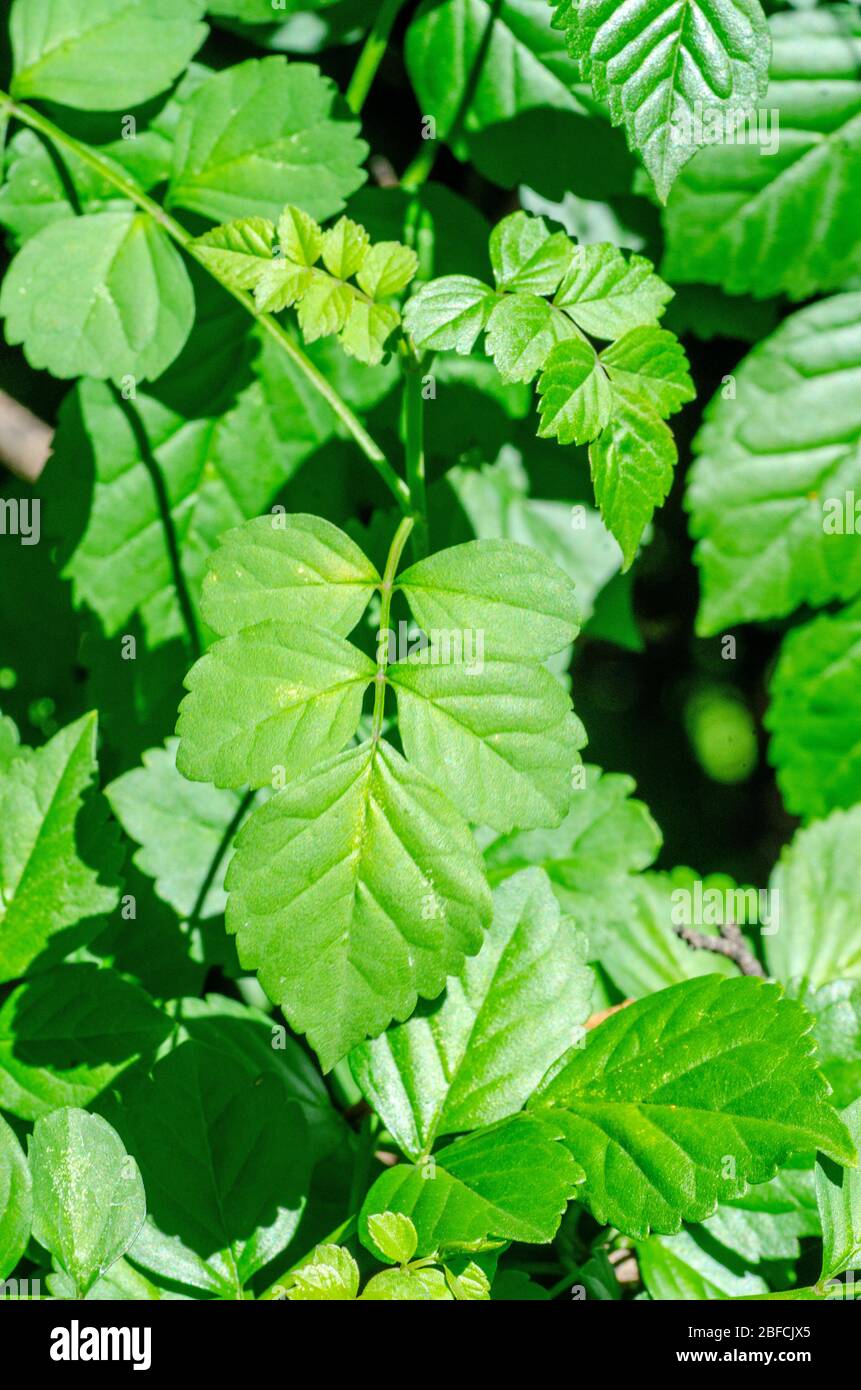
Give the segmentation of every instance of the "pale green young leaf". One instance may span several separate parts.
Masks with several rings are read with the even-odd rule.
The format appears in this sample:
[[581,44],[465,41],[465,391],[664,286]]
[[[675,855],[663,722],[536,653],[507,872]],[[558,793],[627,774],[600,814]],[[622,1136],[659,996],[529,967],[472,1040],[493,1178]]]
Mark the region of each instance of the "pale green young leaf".
[[278,241],[282,255],[299,266],[308,267],[314,266],[323,252],[324,240],[323,233],[317,222],[299,207],[287,205],[279,217],[277,225]]
[[542,438],[555,437],[562,445],[583,444],[595,439],[609,423],[613,407],[613,397],[609,379],[592,345],[578,337],[571,337],[556,345],[546,358],[538,385],[541,423],[538,433]]
[[570,644],[578,634],[578,612],[572,583],[564,571],[533,548],[509,540],[485,541],[457,545],[423,559],[400,574],[396,584],[404,593],[417,622],[429,637],[436,631],[483,633],[484,653],[490,658],[518,661],[543,660]]
[[463,355],[470,353],[479,335],[485,328],[499,296],[481,281],[467,275],[450,275],[422,285],[406,304],[403,317],[405,330],[420,348],[434,350],[453,350]]
[[302,289],[298,307],[298,319],[303,338],[308,344],[320,338],[338,333],[344,328],[353,305],[354,295],[351,287],[326,275],[318,274],[311,279],[306,288]]
[[79,1298],[135,1243],[146,1214],[146,1199],[138,1163],[126,1150],[117,1132],[101,1117],[77,1108],[62,1108],[38,1120],[29,1141],[28,1154],[33,1194],[33,1235],[73,1281]]
[[0,1114],[0,1280],[4,1279],[14,1270],[25,1250],[29,1240],[32,1220],[32,1185],[29,1167],[15,1133]]
[[48,225],[29,240],[13,259],[0,290],[0,313],[6,320],[6,337],[11,344],[21,344],[30,364],[60,378],[86,376],[118,381],[128,374],[139,381],[158,378],[180,353],[194,322],[194,293],[179,252],[149,215],[130,211],[69,218]]
[[0,846],[0,981],[15,980],[36,963],[44,965],[91,939],[104,926],[104,917],[114,910],[119,900],[118,870],[122,857],[115,829],[108,823],[108,807],[97,790],[96,715],[90,714],[61,730],[43,747],[15,758],[0,781],[0,822],[5,827]]
[[284,1283],[286,1298],[291,1301],[352,1301],[358,1297],[360,1271],[352,1255],[341,1246],[325,1244],[316,1247],[300,1266],[290,1274]]
[[750,292],[759,299],[785,292],[794,300],[809,298],[815,291],[841,289],[861,268],[861,246],[854,230],[861,214],[858,172],[861,155],[861,17],[854,5],[838,4],[771,15],[769,26],[774,40],[770,84],[750,124],[739,123],[732,141],[720,141],[700,152],[678,181],[664,215],[667,251],[663,269],[671,280],[722,285],[732,295]]
[[826,815],[835,808],[849,808],[861,798],[861,606],[858,602],[834,614],[821,616],[790,633],[783,642],[770,684],[771,703],[764,718],[772,737],[768,756],[775,768],[785,804],[791,813],[809,818]]
[[228,876],[227,927],[235,935],[243,967],[255,970],[267,994],[282,1007],[294,1030],[305,1033],[327,1071],[354,1045],[414,1011],[418,996],[436,997],[448,976],[459,972],[465,956],[477,954],[490,913],[490,899],[474,843],[463,820],[441,793],[386,743],[368,741],[299,778],[255,812],[238,837]]
[[624,557],[624,570],[633,563],[643,533],[655,510],[665,499],[669,492],[678,455],[672,433],[648,400],[630,398],[619,404],[608,426],[589,448],[590,466],[595,494],[603,519],[619,543]]
[[662,418],[670,416],[695,397],[695,391],[688,370],[688,362],[684,349],[674,334],[665,329],[652,326],[642,326],[631,330],[602,351],[600,361],[609,376],[614,396],[626,401],[646,398]]
[[457,1140],[417,1166],[405,1163],[388,1169],[379,1177],[365,1199],[359,1219],[359,1237],[370,1250],[374,1248],[368,1228],[369,1218],[380,1212],[398,1212],[410,1217],[418,1235],[418,1256],[459,1250],[479,1250],[507,1239],[539,1244],[552,1241],[567,1203],[575,1194],[583,1173],[559,1139],[561,1132],[554,1118],[522,1113]]
[[554,304],[565,311],[581,329],[600,339],[615,339],[632,328],[657,323],[672,295],[672,290],[654,271],[652,263],[641,255],[631,254],[627,259],[618,248],[609,243],[593,243],[576,247],[570,266],[554,298]]
[[52,0],[13,0],[9,26],[14,62],[12,93],[19,98],[39,97],[83,110],[129,110],[163,91],[181,73],[208,34],[203,20],[207,0],[65,0],[59,5]]
[[828,1087],[812,1062],[809,1035],[813,1020],[794,1000],[782,998],[779,987],[751,977],[728,979],[710,975],[662,990],[614,1014],[587,1035],[585,1045],[551,1071],[532,1103],[536,1110],[557,1120],[572,1152],[587,1173],[582,1196],[598,1222],[612,1224],[631,1236],[644,1237],[650,1229],[671,1235],[684,1221],[699,1221],[712,1214],[718,1203],[744,1194],[751,1183],[766,1182],[796,1152],[818,1148],[839,1162],[854,1163],[854,1146],[844,1124],[827,1101]]
[[195,253],[205,266],[230,287],[243,290],[254,289],[266,269],[271,265],[275,233],[274,223],[263,217],[251,217],[224,224],[195,239],[194,244]]
[[485,1301],[490,1299],[490,1281],[482,1268],[475,1261],[470,1261],[460,1274],[456,1274],[449,1268],[445,1268],[445,1276],[449,1287],[457,1301]]
[[303,514],[276,513],[267,517],[258,517],[227,533],[210,561],[202,595],[203,612],[209,626],[223,637],[272,618],[311,625],[320,624],[334,634],[346,636],[355,626],[367,606],[373,589],[382,582],[374,566],[346,534],[324,518]]
[[704,123],[734,122],[748,114],[767,82],[770,47],[767,22],[758,0],[654,0],[627,9],[608,0],[581,0],[575,5],[553,0],[557,7],[556,25],[567,31],[572,51],[579,59],[583,76],[591,79],[596,99],[607,103],[613,125],[624,125],[629,145],[640,152],[661,199],[665,202],[676,175],[708,137],[701,131]]
[[[820,1282],[835,1278],[846,1271],[861,1269],[861,1168],[841,1166],[820,1153],[816,1166],[816,1191],[822,1226],[823,1246],[823,1258]],[[856,1154],[855,1163],[861,1162],[861,1098],[842,1112],[842,1118],[852,1138]]]
[[283,620],[268,620],[218,641],[189,671],[184,682],[189,693],[181,703],[177,729],[180,739],[176,765],[185,778],[222,787],[260,787],[278,785],[279,770],[291,777],[338,753],[355,734],[360,718],[364,693],[375,674],[375,664],[348,641],[318,628]]
[[360,1296],[360,1301],[453,1301],[454,1295],[450,1292],[444,1273],[438,1269],[426,1267],[415,1269],[389,1268],[371,1278]]
[[525,828],[559,824],[569,806],[573,774],[586,735],[562,685],[545,667],[486,658],[453,660],[445,647],[433,644],[414,658],[387,668],[397,695],[399,732],[407,758],[437,784],[468,819],[506,833],[516,825]]
[[392,306],[384,304],[369,304],[354,297],[350,307],[346,323],[339,335],[338,340],[345,352],[359,362],[372,366],[378,365],[382,360],[387,339],[399,324],[399,315]]
[[368,149],[358,137],[359,124],[343,112],[335,85],[312,64],[287,62],[282,55],[244,61],[213,75],[194,93],[183,113],[177,132],[169,202],[220,221],[257,214],[276,221],[287,203],[298,205],[313,218],[322,219],[340,212],[347,197],[363,184],[366,176],[361,166]]
[[689,477],[686,501],[703,588],[697,628],[702,636],[718,632],[735,623],[785,616],[801,604],[819,605],[852,596],[861,589],[861,545],[844,515],[861,488],[861,294],[851,293],[821,301],[790,316],[740,364],[732,379],[707,407],[704,424],[694,443],[697,456]]
[[507,382],[530,382],[544,365],[554,346],[571,337],[575,331],[569,319],[546,300],[532,293],[519,292],[503,296],[492,310],[487,323],[486,349],[492,358],[503,380]]
[[494,227],[489,243],[490,257],[497,288],[501,290],[530,292],[537,295],[550,295],[556,290],[569,264],[573,251],[572,243],[564,232],[549,233],[543,219],[519,210],[505,218]]
[[403,291],[414,277],[418,268],[418,257],[412,249],[394,241],[381,241],[371,246],[356,274],[356,280],[362,290],[373,299],[385,298]]
[[256,307],[260,312],[277,313],[296,304],[307,292],[312,283],[313,278],[311,269],[302,265],[297,265],[284,257],[275,257],[261,267],[254,283],[254,295]]
[[765,938],[766,961],[772,974],[786,982],[797,981],[803,987],[815,988],[840,979],[861,979],[861,941],[857,929],[855,870],[861,848],[861,805],[846,811],[835,811],[827,818],[799,831],[784,850],[770,880],[779,901],[779,929]]
[[569,1047],[590,1013],[594,977],[585,964],[588,943],[571,918],[562,916],[543,871],[531,868],[515,875],[495,891],[492,922],[479,955],[467,961],[460,978],[450,978],[442,1001],[352,1052],[349,1064],[366,1098],[405,1153],[415,1160],[430,1150],[436,1137],[493,1123],[520,1109],[553,1061]]
[[142,1057],[151,1057],[170,1029],[170,1021],[152,1002],[144,991],[112,970],[91,965],[66,963],[20,984],[0,1006],[0,1107],[26,1120],[34,1120],[62,1106],[86,1106]]
[[322,238],[322,256],[324,264],[330,275],[342,280],[347,280],[355,276],[364,264],[370,244],[370,239],[365,228],[346,217],[342,217],[334,225],[326,230]]
[[390,1262],[403,1265],[408,1263],[416,1253],[418,1238],[415,1227],[409,1217],[399,1212],[387,1211],[369,1215],[367,1219],[367,1231],[374,1253]]

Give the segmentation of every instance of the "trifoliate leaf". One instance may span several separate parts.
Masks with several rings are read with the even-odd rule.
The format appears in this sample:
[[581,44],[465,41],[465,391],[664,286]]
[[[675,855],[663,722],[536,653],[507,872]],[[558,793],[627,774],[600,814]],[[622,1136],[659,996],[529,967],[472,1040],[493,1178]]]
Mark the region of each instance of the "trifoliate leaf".
[[400,1212],[387,1211],[369,1215],[367,1219],[367,1232],[375,1252],[386,1260],[398,1264],[407,1264],[415,1254],[418,1241],[417,1232],[411,1220]]
[[201,600],[206,621],[219,635],[226,636],[271,618],[311,625],[319,624],[339,636],[350,632],[364,612],[374,587],[381,583],[379,573],[355,543],[332,523],[313,515],[277,513],[267,517],[258,517],[226,534],[210,562]]
[[98,968],[90,964],[65,964],[20,985],[6,999],[0,1009],[0,1107],[29,1121],[64,1106],[86,1106],[139,1058],[151,1056],[170,1030],[170,1020],[156,1008],[144,991],[112,970]]
[[413,250],[394,241],[376,243],[369,248],[355,277],[362,290],[373,299],[383,298],[399,293],[405,289],[416,274],[418,267],[418,257]]
[[694,444],[698,456],[689,475],[687,502],[703,591],[697,627],[702,635],[715,633],[734,623],[787,615],[801,604],[819,605],[856,594],[861,588],[861,547],[845,513],[853,510],[856,489],[861,497],[861,327],[861,293],[836,296],[795,313],[749,355],[706,409],[705,422]]
[[538,435],[545,438],[554,437],[563,445],[588,443],[601,433],[611,418],[613,399],[609,379],[592,345],[578,337],[571,337],[555,346],[545,360],[539,383],[541,424]]
[[572,642],[578,633],[578,615],[572,584],[565,572],[534,549],[508,540],[471,542],[446,549],[416,563],[398,576],[396,587],[402,590],[419,625],[430,637],[435,630],[449,633],[483,632],[484,656],[499,659],[542,661]]
[[382,1031],[393,1018],[404,1019],[414,1010],[418,995],[433,998],[462,966],[464,955],[477,953],[490,913],[490,901],[474,842],[461,818],[440,792],[386,743],[368,741],[299,778],[255,812],[239,836],[228,874],[227,929],[237,934],[237,946],[244,968],[257,970],[263,988],[283,1009],[294,1029],[307,1034],[326,1071],[355,1044]]
[[358,137],[358,123],[344,117],[335,85],[312,64],[289,63],[280,55],[249,60],[212,75],[190,98],[178,126],[169,202],[220,221],[257,214],[275,221],[286,203],[297,205],[319,220],[340,212],[346,198],[364,182],[366,176],[361,166],[368,149]]
[[135,212],[103,212],[91,216],[71,217],[44,227],[21,248],[7,271],[0,294],[0,314],[5,317],[7,341],[21,345],[30,364],[60,378],[86,376],[120,381],[125,375],[143,381],[158,377],[173,362],[186,342],[194,321],[194,294],[180,254],[149,215]]
[[359,1285],[359,1268],[350,1253],[342,1247],[330,1244],[324,1244],[315,1248],[302,1264],[285,1279],[284,1286],[287,1299],[291,1301],[344,1301],[357,1299]]
[[550,295],[556,290],[567,268],[573,253],[572,243],[564,232],[549,233],[543,220],[523,211],[518,211],[505,218],[495,226],[490,238],[490,255],[497,289],[511,291],[526,291],[538,295]]
[[[845,1271],[861,1269],[861,1168],[843,1167],[824,1155],[819,1155],[816,1166],[816,1180],[817,1198],[822,1224],[823,1246],[823,1262],[820,1282],[834,1278]],[[856,1150],[856,1163],[861,1162],[861,1100],[857,1100],[841,1114],[848,1129]]]
[[822,616],[790,633],[783,642],[771,682],[771,703],[764,720],[773,737],[768,755],[775,768],[785,803],[789,812],[809,818],[826,815],[834,808],[847,808],[861,800],[861,737],[859,695],[861,688],[861,605],[856,603],[832,616]]
[[667,247],[664,269],[669,279],[722,285],[731,295],[751,292],[759,299],[785,292],[794,300],[807,298],[818,290],[837,290],[861,269],[861,245],[853,230],[861,213],[857,173],[861,149],[859,61],[861,57],[861,19],[855,6],[841,4],[773,15],[769,22],[774,44],[770,84],[751,120],[736,122],[732,139],[721,140],[699,153],[677,183],[664,216]]
[[278,785],[278,773],[288,769],[291,777],[338,753],[357,731],[365,690],[375,674],[375,664],[352,644],[323,630],[282,620],[269,620],[218,641],[189,671],[185,683],[189,693],[181,703],[177,732],[181,738],[176,763],[183,776],[197,782],[213,782],[218,787],[258,787]]
[[359,1219],[359,1236],[368,1249],[375,1249],[367,1224],[374,1213],[399,1212],[410,1217],[417,1232],[419,1256],[461,1249],[477,1250],[502,1240],[519,1240],[544,1244],[552,1240],[567,1202],[575,1193],[583,1175],[563,1144],[557,1142],[560,1130],[544,1116],[517,1115],[458,1140],[418,1166],[399,1164],[380,1175],[366,1198]]
[[632,328],[657,323],[674,292],[655,272],[652,263],[640,255],[632,254],[627,259],[619,249],[609,243],[594,243],[576,247],[570,266],[554,298],[554,304],[565,311],[581,329],[600,339],[615,339]]
[[519,827],[559,824],[569,805],[574,771],[586,735],[571,708],[570,698],[558,680],[542,666],[492,660],[453,660],[444,647],[432,644],[414,659],[388,667],[388,675],[397,693],[399,731],[407,759],[437,783],[468,819],[503,832]]
[[490,1124],[520,1109],[553,1061],[569,1048],[590,1012],[594,976],[585,965],[587,942],[570,918],[563,918],[544,873],[532,868],[512,877],[494,893],[493,920],[480,953],[466,964],[461,977],[450,979],[442,1001],[352,1052],[349,1063],[363,1093],[401,1148],[414,1160],[430,1151],[437,1136]]
[[29,1160],[33,1192],[33,1236],[56,1260],[75,1285],[76,1297],[81,1298],[134,1243],[146,1215],[145,1191],[137,1161],[127,1152],[117,1132],[101,1117],[76,1108],[64,1108],[38,1120],[29,1141]]
[[491,311],[487,324],[486,350],[492,357],[502,379],[507,382],[529,382],[541,370],[555,345],[572,336],[574,331],[569,319],[545,300],[532,293],[523,292],[504,296]]
[[765,946],[768,969],[779,979],[815,989],[834,980],[861,978],[861,939],[856,929],[854,870],[861,844],[861,805],[845,812],[836,810],[827,818],[799,831],[783,852],[770,883],[779,900],[779,929],[766,937]]
[[645,398],[664,419],[679,410],[684,404],[694,398],[695,392],[689,375],[687,358],[683,348],[674,334],[664,329],[651,326],[643,326],[629,331],[601,352],[600,361],[610,379],[615,397],[629,401]]
[[232,836],[242,817],[242,798],[237,793],[188,781],[176,768],[177,739],[169,739],[164,747],[145,750],[141,765],[126,772],[106,787],[106,795],[113,812],[128,835],[140,846],[132,857],[135,865],[154,882],[156,893],[183,919],[205,920],[225,912],[224,874]]
[[275,233],[274,223],[262,217],[250,217],[225,224],[195,239],[194,246],[196,253],[205,266],[223,282],[233,288],[245,290],[252,289],[257,285],[265,268],[271,264]]
[[299,1105],[286,1099],[283,1083],[271,1072],[255,1075],[233,1057],[196,1042],[185,1042],[155,1066],[151,1079],[110,1116],[138,1158],[147,1192],[147,1220],[131,1252],[134,1262],[159,1278],[217,1297],[237,1299],[254,1273],[280,1254],[295,1234],[305,1205],[310,1175],[310,1149],[306,1122]]
[[827,1085],[813,1066],[808,1035],[813,1020],[795,1001],[782,998],[779,987],[751,977],[724,979],[711,975],[657,992],[612,1015],[587,1035],[584,1046],[573,1049],[569,1060],[553,1069],[533,1102],[536,1111],[557,1120],[574,1157],[587,1173],[581,1196],[601,1224],[612,1224],[627,1234],[643,1238],[651,1228],[671,1235],[686,1221],[703,1220],[720,1202],[745,1193],[750,1184],[767,1181],[794,1153],[817,1147],[839,1162],[855,1162],[852,1138],[827,1100]]
[[631,147],[640,151],[662,201],[666,199],[676,175],[701,145],[712,139],[711,128],[728,129],[730,138],[766,87],[771,47],[766,19],[758,0],[653,0],[624,13],[610,0],[580,0],[576,7],[560,10],[556,23],[567,29],[574,54],[580,59],[583,76],[591,78],[596,98],[607,102],[613,124],[623,124]]
[[29,1239],[32,1220],[32,1184],[28,1165],[15,1133],[0,1115],[0,1279],[4,1280],[14,1270],[25,1250]]
[[61,6],[50,0],[14,0],[9,20],[14,59],[13,94],[20,98],[38,97],[85,110],[129,110],[163,91],[186,67],[208,33],[202,22],[207,0],[65,0]]
[[648,400],[630,398],[619,404],[605,430],[590,446],[589,455],[594,491],[603,519],[622,548],[625,570],[633,563],[644,530],[655,510],[669,494],[678,455],[672,434]]
[[115,831],[108,825],[108,807],[96,788],[96,717],[91,713],[60,731],[42,748],[17,757],[0,780],[0,821],[5,826],[0,848],[0,981],[15,980],[36,963],[42,967],[94,937],[119,901],[117,873],[122,856]]
[[404,311],[404,327],[418,347],[435,350],[454,350],[463,355],[470,353],[479,335],[483,331],[499,296],[478,279],[464,275],[450,275],[421,286],[408,302]]

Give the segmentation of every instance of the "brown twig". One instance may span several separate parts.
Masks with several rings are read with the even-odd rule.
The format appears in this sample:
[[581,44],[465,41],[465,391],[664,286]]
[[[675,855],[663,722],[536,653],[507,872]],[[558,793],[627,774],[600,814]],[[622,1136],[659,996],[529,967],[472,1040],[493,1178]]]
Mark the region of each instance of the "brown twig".
[[720,954],[732,960],[743,975],[766,978],[765,971],[745,939],[738,925],[732,921],[719,925],[720,936],[697,931],[689,927],[675,927],[677,935],[692,949],[701,949]]

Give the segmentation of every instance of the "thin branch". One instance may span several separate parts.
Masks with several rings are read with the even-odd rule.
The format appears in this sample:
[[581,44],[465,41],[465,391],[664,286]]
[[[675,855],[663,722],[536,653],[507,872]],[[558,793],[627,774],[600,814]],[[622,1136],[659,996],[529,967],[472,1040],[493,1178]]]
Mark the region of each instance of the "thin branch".
[[690,948],[709,951],[726,957],[734,962],[742,974],[766,979],[766,972],[748,944],[737,924],[730,922],[719,925],[720,936],[697,931],[689,927],[676,927],[676,933]]
[[383,0],[361,53],[347,89],[346,100],[351,111],[358,115],[362,109],[388,45],[392,29],[397,16],[406,0]]

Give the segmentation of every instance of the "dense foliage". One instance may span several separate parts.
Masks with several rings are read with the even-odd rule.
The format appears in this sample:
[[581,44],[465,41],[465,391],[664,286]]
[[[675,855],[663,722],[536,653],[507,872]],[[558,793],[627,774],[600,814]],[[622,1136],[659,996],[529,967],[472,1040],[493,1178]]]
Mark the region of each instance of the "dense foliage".
[[11,0],[0,107],[4,389],[55,426],[52,453],[36,482],[5,474],[0,499],[0,1279],[19,1297],[366,1300],[845,1298],[861,1265],[861,939],[854,894],[861,836],[861,115],[861,17],[852,4],[763,8],[753,0],[85,0]]

